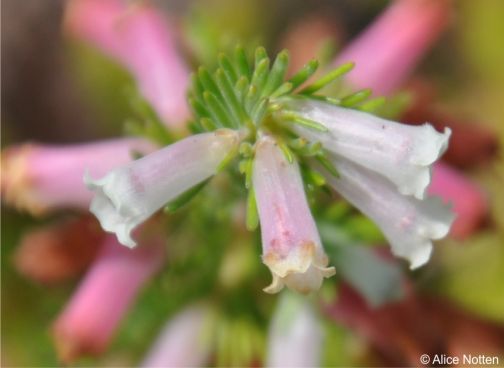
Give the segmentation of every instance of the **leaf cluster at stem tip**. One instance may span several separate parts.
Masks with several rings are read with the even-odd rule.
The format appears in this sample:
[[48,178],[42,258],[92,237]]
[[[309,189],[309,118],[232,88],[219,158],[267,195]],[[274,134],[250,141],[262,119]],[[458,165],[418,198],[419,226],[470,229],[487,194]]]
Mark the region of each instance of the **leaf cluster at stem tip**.
[[283,103],[293,98],[321,100],[328,103],[346,107],[362,107],[368,111],[380,105],[382,99],[363,102],[372,94],[368,88],[340,98],[328,97],[317,93],[352,70],[354,63],[345,63],[312,82],[307,82],[318,70],[319,64],[317,60],[311,60],[296,73],[289,78],[286,77],[289,64],[289,54],[287,50],[280,51],[272,63],[263,46],[255,50],[254,56],[251,61],[242,47],[238,46],[232,55],[220,54],[218,58],[218,67],[213,72],[202,66],[192,76],[192,87],[189,93],[189,103],[193,111],[195,119],[190,126],[194,132],[212,131],[221,128],[239,129],[244,127],[253,133],[273,113],[277,113],[282,120],[320,130],[325,129],[320,124],[303,118],[294,112],[287,110]]

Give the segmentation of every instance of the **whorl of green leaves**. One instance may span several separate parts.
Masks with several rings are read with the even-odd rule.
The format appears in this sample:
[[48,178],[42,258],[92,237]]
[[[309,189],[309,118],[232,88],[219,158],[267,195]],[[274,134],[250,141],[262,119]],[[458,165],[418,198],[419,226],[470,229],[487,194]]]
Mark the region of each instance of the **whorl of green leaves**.
[[253,63],[249,61],[243,48],[237,47],[233,55],[229,56],[223,53],[219,57],[219,67],[212,72],[202,66],[192,76],[192,86],[189,96],[189,102],[195,117],[192,127],[195,132],[209,131],[221,128],[228,128],[237,129],[246,126],[254,132],[269,114],[277,111],[283,119],[295,124],[300,124],[313,129],[326,130],[321,124],[303,118],[294,112],[285,110],[280,102],[289,97],[322,100],[328,103],[357,108],[359,104],[368,111],[378,106],[382,100],[375,100],[364,102],[370,95],[371,91],[367,89],[339,98],[332,98],[317,94],[321,90],[353,69],[354,63],[346,63],[332,70],[313,82],[307,82],[317,71],[319,66],[317,60],[312,60],[290,78],[286,78],[289,62],[289,54],[287,50],[281,51],[272,63],[263,47],[259,47],[255,51]]

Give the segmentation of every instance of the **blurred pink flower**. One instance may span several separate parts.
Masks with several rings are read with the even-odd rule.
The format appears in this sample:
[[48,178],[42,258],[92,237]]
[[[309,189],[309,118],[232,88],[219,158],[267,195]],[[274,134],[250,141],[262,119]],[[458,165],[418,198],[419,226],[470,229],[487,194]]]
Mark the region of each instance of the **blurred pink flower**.
[[173,29],[163,16],[146,2],[130,2],[123,0],[71,0],[67,6],[65,21],[66,29],[74,36],[84,40],[95,46],[124,66],[134,77],[142,94],[151,104],[162,121],[171,128],[183,129],[186,121],[189,117],[189,110],[185,100],[186,92],[189,83],[188,70],[176,48],[176,43]]
[[451,5],[451,0],[396,0],[365,30],[342,51],[333,62],[335,66],[352,60],[356,65],[353,71],[348,74],[347,79],[352,86],[361,88],[372,88],[376,94],[388,94],[400,86],[413,70],[417,63],[439,36],[449,20]]
[[2,197],[7,203],[36,215],[41,215],[59,209],[67,208],[88,209],[93,195],[85,186],[83,182],[83,174],[87,169],[93,175],[103,175],[114,167],[130,161],[134,152],[145,154],[154,150],[155,145],[143,139],[131,138],[121,138],[84,144],[70,145],[50,145],[28,144],[9,147],[2,152],[1,161],[1,191]]
[[199,304],[186,307],[180,312],[174,316],[170,320],[163,329],[157,340],[152,346],[142,364],[142,367],[148,368],[155,367],[199,367],[203,366],[208,362],[211,352],[211,331],[214,322],[212,309],[207,304]]
[[483,192],[474,184],[465,178],[461,173],[447,165],[442,163],[437,163],[434,168],[432,182],[428,190],[430,194],[439,196],[445,200],[453,203],[453,209],[457,216],[450,232],[454,237],[462,239],[468,236],[478,229],[481,221],[484,219],[489,209],[487,199]]
[[60,359],[64,362],[69,362],[83,354],[99,354],[105,350],[110,342],[121,321],[131,305],[140,289],[147,281],[163,264],[165,253],[165,245],[161,238],[152,237],[145,242],[142,247],[132,250],[119,245],[114,236],[106,236],[102,250],[80,284],[69,302],[54,324],[53,329],[53,334]]
[[315,367],[320,366],[322,358],[322,352],[325,340],[324,331],[321,321],[316,313],[315,309],[309,299],[287,292],[282,294],[277,305],[269,328],[268,339],[268,343],[265,367]]

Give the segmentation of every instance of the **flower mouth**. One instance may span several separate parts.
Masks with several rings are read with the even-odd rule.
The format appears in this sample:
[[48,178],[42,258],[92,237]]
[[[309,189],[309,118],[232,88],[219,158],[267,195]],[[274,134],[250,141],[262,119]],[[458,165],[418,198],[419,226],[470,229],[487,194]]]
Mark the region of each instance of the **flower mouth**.
[[276,293],[282,289],[284,285],[303,294],[307,294],[320,288],[323,279],[333,276],[336,272],[334,267],[328,267],[329,261],[326,255],[320,252],[317,252],[318,248],[313,242],[304,242],[295,249],[295,251],[291,251],[286,257],[273,250],[269,252],[263,257],[263,261],[269,268],[272,273],[273,279],[271,284],[263,290],[268,293]]

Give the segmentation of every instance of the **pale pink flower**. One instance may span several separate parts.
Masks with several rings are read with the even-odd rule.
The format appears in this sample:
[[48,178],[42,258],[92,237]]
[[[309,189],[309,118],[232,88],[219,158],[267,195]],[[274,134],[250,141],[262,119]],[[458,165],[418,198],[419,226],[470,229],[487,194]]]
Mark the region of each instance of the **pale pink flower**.
[[66,15],[65,24],[70,33],[92,44],[124,66],[134,77],[143,96],[150,102],[162,121],[170,127],[179,129],[184,127],[186,121],[189,117],[189,112],[185,97],[189,81],[187,68],[176,49],[174,30],[161,14],[154,9],[146,2],[130,2],[122,0],[71,0],[68,5]]
[[[336,64],[352,60],[356,65],[353,71],[349,73],[346,80],[352,87],[361,88],[371,88],[374,92],[388,94],[400,87],[429,48],[441,34],[448,22],[451,12],[451,0],[397,0],[355,40],[342,51],[334,62]],[[444,200],[453,202],[453,210],[457,215],[453,229],[455,236],[463,237],[471,233],[477,223],[483,218],[488,206],[481,190],[467,178],[453,174],[453,170],[444,170],[442,164],[432,166],[433,185],[435,190],[430,193],[441,196]],[[451,190],[442,190],[441,186],[462,188],[467,200],[460,196],[453,195]],[[438,176],[437,170],[442,171]],[[448,182],[454,180],[452,184]]]
[[422,201],[411,196],[398,195],[394,184],[376,172],[361,166],[343,158],[334,156],[332,161],[338,169],[339,177],[324,173],[328,182],[339,193],[370,218],[380,227],[390,244],[394,255],[408,259],[412,270],[426,263],[429,259],[432,251],[432,240],[441,239],[447,235],[454,218],[452,211],[437,198],[433,197],[426,197]]
[[211,331],[214,327],[215,320],[213,311],[208,304],[198,304],[186,307],[172,318],[164,327],[156,341],[152,346],[142,364],[142,367],[148,368],[153,367],[198,367],[205,366],[210,357],[212,344],[211,343]]
[[106,231],[116,233],[120,243],[132,248],[137,244],[131,237],[131,231],[166,204],[192,187],[217,173],[219,166],[226,156],[238,148],[239,138],[239,132],[226,129],[220,129],[213,132],[190,136],[140,159],[114,169],[98,180],[94,180],[87,173],[84,179],[88,188],[94,192],[95,196],[91,203],[90,210],[100,221],[102,228]]
[[431,179],[430,174],[431,165],[445,152],[451,132],[448,127],[443,134],[438,133],[429,123],[421,126],[411,126],[380,118],[364,112],[340,107],[325,103],[313,101],[292,103],[291,109],[303,117],[320,123],[327,128],[329,132],[321,132],[298,126],[294,128],[301,135],[311,140],[321,142],[327,150],[336,155],[344,157],[362,166],[379,173],[394,183],[401,194],[414,196],[419,199],[423,198]]
[[103,175],[114,167],[130,161],[133,153],[145,154],[154,150],[155,146],[146,140],[134,138],[123,138],[76,145],[50,145],[28,144],[10,147],[2,152],[1,163],[1,187],[2,199],[20,209],[26,210],[33,214],[40,215],[55,210],[65,208],[75,208],[85,210],[89,207],[92,197],[82,181],[83,174],[87,169],[93,175],[99,176]]
[[271,270],[273,277],[272,284],[264,290],[273,294],[282,289],[284,285],[301,293],[308,293],[320,288],[323,278],[332,276],[335,272],[334,267],[327,267],[329,261],[323,250],[316,225],[309,208],[297,162],[289,163],[273,138],[269,136],[262,136],[256,144],[254,168],[253,173],[253,187],[255,192],[261,227],[263,254],[263,261]]
[[118,244],[113,236],[107,236],[102,250],[78,287],[77,291],[73,296],[53,326],[53,333],[59,355],[63,362],[68,362],[83,354],[99,354],[106,349],[119,325],[141,288],[149,279],[163,264],[165,253],[165,244],[160,238],[147,239],[144,245],[132,251]]

